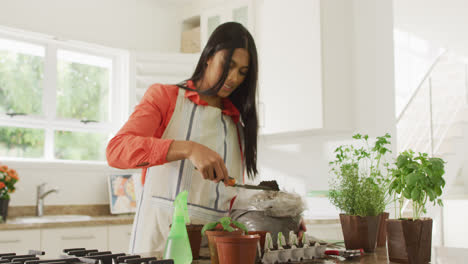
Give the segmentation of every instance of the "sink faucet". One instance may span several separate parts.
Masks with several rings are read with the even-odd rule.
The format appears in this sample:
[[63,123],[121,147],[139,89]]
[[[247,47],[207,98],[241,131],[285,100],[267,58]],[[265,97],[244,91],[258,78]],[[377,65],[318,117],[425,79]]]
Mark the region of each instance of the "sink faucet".
[[50,189],[50,190],[46,192],[45,189],[45,187],[46,183],[43,183],[37,186],[37,191],[36,210],[36,216],[43,216],[44,198],[53,192],[58,193],[59,189],[57,188]]

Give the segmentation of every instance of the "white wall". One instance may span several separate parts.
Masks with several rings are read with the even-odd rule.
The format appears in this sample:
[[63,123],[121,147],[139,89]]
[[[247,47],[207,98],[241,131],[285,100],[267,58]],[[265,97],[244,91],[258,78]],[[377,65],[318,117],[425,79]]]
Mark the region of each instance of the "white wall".
[[89,0],[74,1],[70,0],[44,0],[38,1],[17,0],[13,1],[2,1],[0,8],[0,25],[51,35],[59,38],[83,41],[118,48],[143,51],[148,50],[166,52],[178,52],[180,48],[180,33],[181,29],[180,18],[176,16],[177,7],[157,4],[161,1],[147,0],[101,0],[97,1]]
[[432,0],[394,0],[395,27],[416,34],[420,37],[429,41],[436,46],[446,48],[451,51],[468,58],[468,37],[465,28],[468,23],[468,16],[466,15],[468,10],[468,2],[464,0],[448,0],[444,1]]
[[106,165],[68,163],[56,162],[52,163],[48,162],[26,162],[2,161],[2,163],[17,170],[20,179],[17,184],[15,193],[11,194],[10,206],[16,206],[35,205],[36,201],[36,186],[42,183],[47,183],[46,190],[53,188],[58,188],[60,192],[51,194],[45,198],[45,205],[93,204],[105,204],[109,203],[109,198],[107,180],[107,176],[113,174],[126,174],[140,171],[138,170],[130,170],[126,171],[108,168]]
[[324,130],[317,130],[305,132],[291,133],[283,135],[270,135],[260,137],[258,148],[258,165],[260,168],[260,172],[258,181],[275,179],[282,189],[305,195],[307,191],[316,190],[328,190],[328,162],[334,157],[333,152],[338,145],[348,143],[351,136],[351,132],[343,132]]

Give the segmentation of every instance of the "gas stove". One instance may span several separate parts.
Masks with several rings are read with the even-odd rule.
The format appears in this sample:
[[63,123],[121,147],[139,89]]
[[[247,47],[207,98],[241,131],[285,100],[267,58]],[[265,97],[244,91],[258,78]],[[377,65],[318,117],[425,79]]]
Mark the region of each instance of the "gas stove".
[[45,255],[44,251],[29,250],[28,254],[23,255],[14,253],[0,253],[0,264],[174,264],[174,261],[170,259],[163,260],[159,260],[155,257],[142,257],[139,255],[128,255],[124,253],[113,253],[109,251],[98,251],[97,249],[75,248],[68,249],[64,249],[62,254],[57,258],[53,259],[41,259],[41,256]]

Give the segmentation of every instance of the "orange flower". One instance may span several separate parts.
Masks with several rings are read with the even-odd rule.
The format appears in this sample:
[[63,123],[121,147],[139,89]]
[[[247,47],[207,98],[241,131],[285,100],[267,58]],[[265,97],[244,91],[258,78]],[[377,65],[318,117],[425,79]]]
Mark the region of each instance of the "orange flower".
[[2,182],[0,182],[0,189],[3,189],[6,185]]
[[16,180],[18,180],[18,176],[17,172],[13,169],[9,169],[8,172],[7,172],[10,177]]
[[3,165],[1,166],[0,167],[0,172],[7,172],[8,170],[8,166],[4,165]]

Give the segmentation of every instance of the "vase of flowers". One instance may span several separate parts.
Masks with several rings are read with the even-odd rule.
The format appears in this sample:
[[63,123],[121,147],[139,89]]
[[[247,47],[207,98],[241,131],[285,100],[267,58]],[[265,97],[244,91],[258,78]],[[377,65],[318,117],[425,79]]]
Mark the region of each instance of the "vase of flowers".
[[13,193],[15,190],[14,184],[15,185],[19,179],[16,170],[9,168],[5,165],[0,165],[0,222],[6,221],[8,213],[8,207],[10,199],[10,193]]

